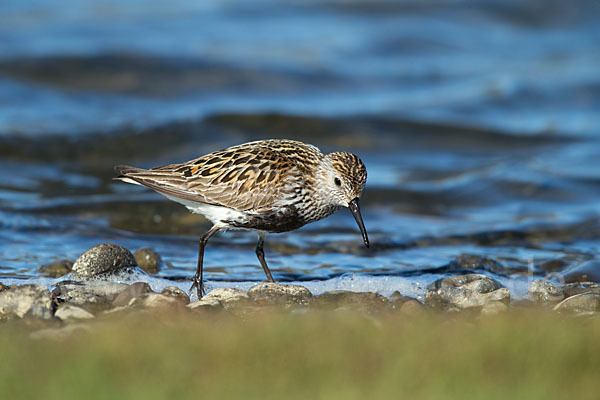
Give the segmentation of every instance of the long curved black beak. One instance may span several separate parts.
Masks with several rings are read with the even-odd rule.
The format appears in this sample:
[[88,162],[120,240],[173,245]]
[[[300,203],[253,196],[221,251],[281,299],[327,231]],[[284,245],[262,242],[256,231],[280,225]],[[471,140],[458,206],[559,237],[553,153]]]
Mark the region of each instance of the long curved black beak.
[[353,215],[357,223],[363,237],[364,243],[367,248],[370,246],[369,241],[360,211],[359,203],[359,199],[358,197],[349,202],[349,208]]

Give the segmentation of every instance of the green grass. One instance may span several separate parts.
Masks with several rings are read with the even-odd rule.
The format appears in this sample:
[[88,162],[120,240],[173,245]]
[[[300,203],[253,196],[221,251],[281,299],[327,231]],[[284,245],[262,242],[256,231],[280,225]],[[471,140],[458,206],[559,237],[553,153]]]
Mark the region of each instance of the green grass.
[[93,322],[91,333],[78,333],[63,341],[33,340],[28,337],[30,330],[9,324],[0,324],[0,397],[7,399],[200,399],[204,398],[247,399],[550,399],[570,398],[593,399],[600,397],[600,321],[528,312],[489,317],[483,319],[429,315],[411,318],[391,315],[370,317],[354,313],[322,312],[295,314],[274,312],[256,315],[246,321],[222,315],[159,315]]

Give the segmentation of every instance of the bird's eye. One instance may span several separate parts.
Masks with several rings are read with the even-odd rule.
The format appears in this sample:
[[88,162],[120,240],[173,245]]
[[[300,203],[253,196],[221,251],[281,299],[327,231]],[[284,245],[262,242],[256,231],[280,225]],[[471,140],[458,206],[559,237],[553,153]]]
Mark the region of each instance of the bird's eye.
[[336,177],[334,180],[335,185],[337,186],[341,186],[341,181],[340,179]]

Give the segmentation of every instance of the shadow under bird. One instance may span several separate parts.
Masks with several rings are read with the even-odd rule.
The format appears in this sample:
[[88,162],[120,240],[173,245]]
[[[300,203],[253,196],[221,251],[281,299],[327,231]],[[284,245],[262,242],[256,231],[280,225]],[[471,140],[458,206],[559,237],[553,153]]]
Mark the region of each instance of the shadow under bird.
[[272,139],[246,143],[211,153],[188,162],[157,167],[147,170],[129,166],[118,165],[115,169],[119,175],[116,179],[126,182],[146,186],[187,207],[190,211],[203,215],[214,224],[200,239],[197,268],[191,289],[196,288],[199,299],[203,293],[203,256],[206,243],[216,232],[229,229],[253,230],[258,234],[256,253],[268,280],[275,283],[265,260],[263,247],[266,234],[270,232],[286,232],[326,217],[343,207],[350,209],[362,234],[365,246],[369,248],[369,241],[360,212],[359,198],[367,180],[366,165],[355,155],[348,152],[335,152],[323,155],[317,147],[297,141]]

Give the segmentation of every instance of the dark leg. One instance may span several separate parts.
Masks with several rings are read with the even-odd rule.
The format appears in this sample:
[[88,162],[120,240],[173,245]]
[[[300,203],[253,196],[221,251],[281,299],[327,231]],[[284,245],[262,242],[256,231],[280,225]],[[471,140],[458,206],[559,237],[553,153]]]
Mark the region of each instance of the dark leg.
[[197,291],[198,300],[202,297],[204,293],[203,282],[203,263],[204,249],[209,239],[218,231],[220,227],[214,226],[200,238],[199,247],[198,259],[197,264],[197,269],[196,273],[193,278],[193,283],[190,289],[191,292],[195,287]]
[[259,234],[259,238],[256,249],[256,254],[266,275],[269,282],[275,282],[268,267],[264,257],[264,252],[263,248],[265,236],[265,234]]

